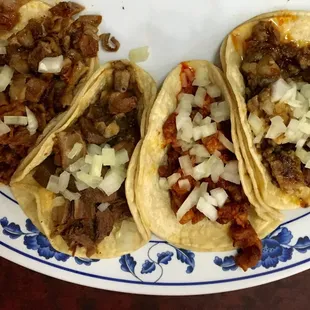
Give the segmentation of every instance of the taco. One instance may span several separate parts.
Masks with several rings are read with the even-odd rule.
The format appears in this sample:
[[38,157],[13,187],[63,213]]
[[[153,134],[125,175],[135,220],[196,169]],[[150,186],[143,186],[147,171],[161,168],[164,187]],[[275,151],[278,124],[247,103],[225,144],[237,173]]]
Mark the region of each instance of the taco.
[[279,11],[258,16],[238,27],[230,33],[222,45],[221,54],[222,64],[236,100],[235,117],[238,121],[239,139],[243,140],[242,153],[248,163],[247,168],[251,177],[253,185],[257,188],[256,197],[260,197],[267,205],[277,209],[291,209],[308,206],[310,202],[310,114],[309,110],[310,68],[309,37],[306,30],[310,21],[310,16],[308,12],[299,12]]
[[259,217],[255,211],[259,203],[254,195],[250,179],[245,170],[236,136],[234,115],[230,113],[232,107],[230,95],[222,74],[218,68],[206,61],[193,60],[179,64],[167,77],[150,113],[148,130],[141,148],[135,192],[137,205],[143,220],[153,233],[176,246],[197,251],[224,251],[237,247],[242,249],[236,258],[237,264],[245,270],[256,265],[262,254],[262,245],[260,239],[277,226],[279,221],[273,220],[270,214],[264,213],[266,221]]
[[26,213],[35,215],[32,219],[37,223],[56,250],[73,255],[96,258],[105,258],[118,256],[135,250],[148,241],[150,233],[141,220],[135,204],[134,184],[140,147],[140,140],[144,135],[147,114],[156,96],[156,85],[151,76],[134,64],[124,60],[108,63],[98,70],[85,86],[85,95],[76,102],[57,126],[35,149],[36,154],[28,166],[23,170],[19,168],[13,176],[11,184],[12,191],[17,200]]
[[[42,1],[1,1],[0,6],[1,10],[0,17],[0,155],[0,183],[8,184],[15,170],[33,147],[40,142],[43,138],[59,121],[63,114],[74,102],[83,86],[97,68],[97,53],[99,49],[97,31],[102,19],[99,15],[83,15],[74,20],[74,15],[83,11],[84,7],[73,2],[62,2],[52,7]],[[16,4],[20,2],[28,2],[19,8]],[[24,166],[32,159],[28,156]]]

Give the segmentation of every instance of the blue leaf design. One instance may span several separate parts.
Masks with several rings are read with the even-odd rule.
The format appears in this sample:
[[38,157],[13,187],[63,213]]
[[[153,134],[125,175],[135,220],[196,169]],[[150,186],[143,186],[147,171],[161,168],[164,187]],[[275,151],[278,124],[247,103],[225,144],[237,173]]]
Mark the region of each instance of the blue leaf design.
[[176,249],[177,259],[181,261],[183,263],[187,264],[188,266],[186,270],[186,273],[192,273],[195,267],[195,259],[194,261],[195,254],[192,252],[188,250],[175,248]]
[[30,219],[27,219],[26,222],[26,229],[30,232],[35,233],[39,233],[39,231],[34,225]]
[[61,261],[66,262],[70,257],[69,255],[62,253],[61,253],[57,251],[55,251],[55,255],[54,256],[57,261]]
[[90,266],[91,264],[91,263],[99,261],[99,259],[94,259],[86,258],[76,257],[74,258],[76,262],[76,263],[80,265],[85,264],[83,265]]
[[282,253],[279,257],[279,261],[284,262],[285,262],[292,259],[293,249],[293,248],[282,247]]
[[40,233],[37,237],[37,241],[38,245],[42,248],[47,247],[51,247],[49,240],[43,235]]
[[148,274],[153,272],[156,268],[156,267],[155,263],[148,260],[145,260],[144,264],[142,266],[141,273],[144,274]]
[[36,250],[40,248],[40,247],[37,242],[37,235],[34,235],[30,236],[24,236],[24,245],[26,245],[27,249]]
[[214,263],[222,268],[223,271],[235,270],[239,267],[236,264],[233,256],[228,256],[224,257],[224,260],[223,260],[217,256],[214,259]]
[[223,260],[219,257],[217,255],[214,259],[214,263],[220,267],[222,266],[223,262]]
[[159,253],[157,254],[158,260],[157,259],[158,264],[163,264],[167,265],[172,258],[173,254],[174,253],[170,251],[166,251],[166,252]]
[[279,244],[288,245],[292,239],[293,237],[292,233],[285,227],[283,227],[279,233],[275,236],[272,237],[272,239],[278,241]]
[[12,239],[16,239],[20,237],[20,236],[24,234],[21,230],[19,225],[18,225],[14,223],[9,223],[11,224],[7,224],[4,228],[3,226],[3,234],[8,236]]
[[39,256],[41,256],[47,259],[49,259],[53,257],[54,257],[55,254],[55,250],[50,247],[46,247],[42,248],[39,248],[38,251]]
[[266,268],[267,269],[269,269],[271,267],[275,267],[278,265],[279,259],[277,257],[271,258],[273,257],[267,257],[266,259],[262,261],[262,266]]
[[306,253],[308,249],[309,251],[310,249],[310,241],[309,237],[305,236],[307,237],[300,237],[297,242],[294,246],[294,250],[295,249],[300,253]]
[[121,270],[123,270],[125,272],[129,272],[133,274],[135,274],[134,272],[136,264],[136,262],[133,257],[129,254],[127,254],[120,257],[119,261],[121,265]]
[[4,218],[0,219],[0,223],[3,228],[7,226],[8,225],[8,221],[6,217],[2,217]]

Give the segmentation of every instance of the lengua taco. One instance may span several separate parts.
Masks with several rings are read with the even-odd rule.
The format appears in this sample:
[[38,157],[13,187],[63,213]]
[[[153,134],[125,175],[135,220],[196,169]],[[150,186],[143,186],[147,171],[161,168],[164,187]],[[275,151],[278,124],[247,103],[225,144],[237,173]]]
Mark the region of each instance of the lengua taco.
[[141,220],[135,204],[134,186],[137,164],[140,148],[140,138],[144,135],[146,123],[145,119],[156,95],[156,84],[148,74],[136,65],[124,60],[108,63],[98,70],[83,88],[87,88],[86,94],[68,112],[58,125],[41,143],[35,150],[36,154],[30,164],[24,169],[18,169],[12,179],[11,185],[14,196],[26,213],[34,215],[32,219],[38,224],[50,241],[53,247],[59,251],[73,255],[101,258],[115,257],[135,250],[148,241],[150,233]]
[[277,209],[290,209],[307,206],[310,202],[310,114],[309,109],[310,69],[309,36],[307,31],[310,20],[309,12],[296,12],[282,11],[265,14],[257,17],[236,28],[227,38],[223,44],[221,54],[222,63],[236,99],[237,106],[235,116],[239,124],[240,137],[244,142],[242,149],[243,155],[248,162],[248,169],[252,177],[252,181],[258,189],[256,196],[261,198],[268,205]]
[[150,115],[148,130],[141,149],[136,186],[136,201],[144,222],[159,237],[177,246],[198,251],[223,251],[237,247],[242,249],[236,258],[237,264],[245,270],[256,265],[262,254],[262,245],[260,239],[277,226],[278,220],[272,220],[271,215],[264,213],[266,221],[258,217],[252,205],[258,205],[248,176],[245,171],[236,138],[234,115],[230,113],[231,99],[221,71],[209,62],[196,60],[181,63],[168,75],[156,100]]
[[[73,2],[62,2],[52,7],[42,1],[1,1],[0,6],[0,117],[0,183],[9,184],[11,177],[21,161],[36,144],[57,124],[63,113],[74,103],[74,99],[81,88],[94,72],[97,65],[98,39],[97,31],[103,17],[96,15],[83,15],[75,20],[74,15],[83,11],[84,7]],[[31,158],[29,156],[24,163],[25,167]],[[28,2],[18,8],[19,3]]]

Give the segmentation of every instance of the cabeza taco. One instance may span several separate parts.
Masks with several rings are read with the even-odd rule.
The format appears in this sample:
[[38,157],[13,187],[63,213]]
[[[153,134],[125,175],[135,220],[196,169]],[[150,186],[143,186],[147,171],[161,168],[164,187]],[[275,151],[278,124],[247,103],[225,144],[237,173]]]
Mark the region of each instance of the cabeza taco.
[[238,123],[239,137],[243,142],[242,153],[248,164],[247,168],[251,176],[252,182],[258,189],[256,196],[263,200],[267,205],[277,209],[291,209],[310,205],[310,111],[309,106],[310,92],[310,63],[309,28],[310,16],[309,12],[297,12],[281,11],[261,15],[249,21],[238,27],[229,34],[222,46],[221,57],[222,63],[236,100],[237,107],[234,113]]
[[[0,0],[0,183],[8,184],[15,170],[33,147],[59,122],[64,113],[75,101],[81,88],[97,68],[98,37],[97,33],[102,17],[98,15],[83,15],[75,20],[74,15],[83,11],[84,7],[73,2],[61,2],[52,7],[42,1],[12,1]],[[32,156],[28,156],[22,165],[26,166]]]
[[150,230],[163,239],[179,247],[200,251],[223,251],[237,247],[241,249],[236,258],[237,264],[245,270],[256,265],[262,254],[262,245],[260,239],[277,226],[279,222],[271,217],[277,217],[278,213],[259,208],[259,203],[255,197],[250,179],[246,172],[237,141],[234,115],[230,112],[233,107],[230,95],[221,71],[209,62],[195,60],[179,64],[167,77],[151,111],[147,133],[142,145],[135,188],[137,205],[143,220]]
[[136,208],[134,190],[135,176],[140,149],[140,140],[143,136],[146,128],[146,119],[156,95],[156,85],[151,76],[137,66],[127,61],[116,61],[108,63],[98,70],[86,84],[87,92],[68,112],[55,129],[35,149],[36,155],[25,169],[18,169],[12,179],[11,186],[13,194],[27,214],[34,214],[33,218],[45,234],[55,249],[73,255],[103,258],[118,256],[135,250],[147,242],[151,234],[144,225]]

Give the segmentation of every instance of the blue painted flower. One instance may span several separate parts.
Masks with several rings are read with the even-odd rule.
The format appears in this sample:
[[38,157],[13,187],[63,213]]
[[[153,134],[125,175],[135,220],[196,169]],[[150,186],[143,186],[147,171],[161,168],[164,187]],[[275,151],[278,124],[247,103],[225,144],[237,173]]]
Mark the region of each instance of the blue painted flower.
[[231,270],[232,271],[236,270],[239,267],[236,264],[233,256],[228,256],[223,259],[217,256],[216,256],[214,260],[214,263],[219,266],[222,267],[222,270],[225,271]]
[[74,258],[76,263],[80,265],[84,265],[89,266],[92,264],[90,263],[97,262],[100,260],[98,259],[82,258],[76,257]]
[[188,266],[186,270],[186,273],[192,273],[195,267],[195,255],[192,251],[188,250],[175,248],[177,256],[177,259]]
[[154,270],[155,272],[156,266],[155,262],[149,260],[145,260],[144,264],[142,266],[141,273],[144,274],[148,274],[153,272]]

